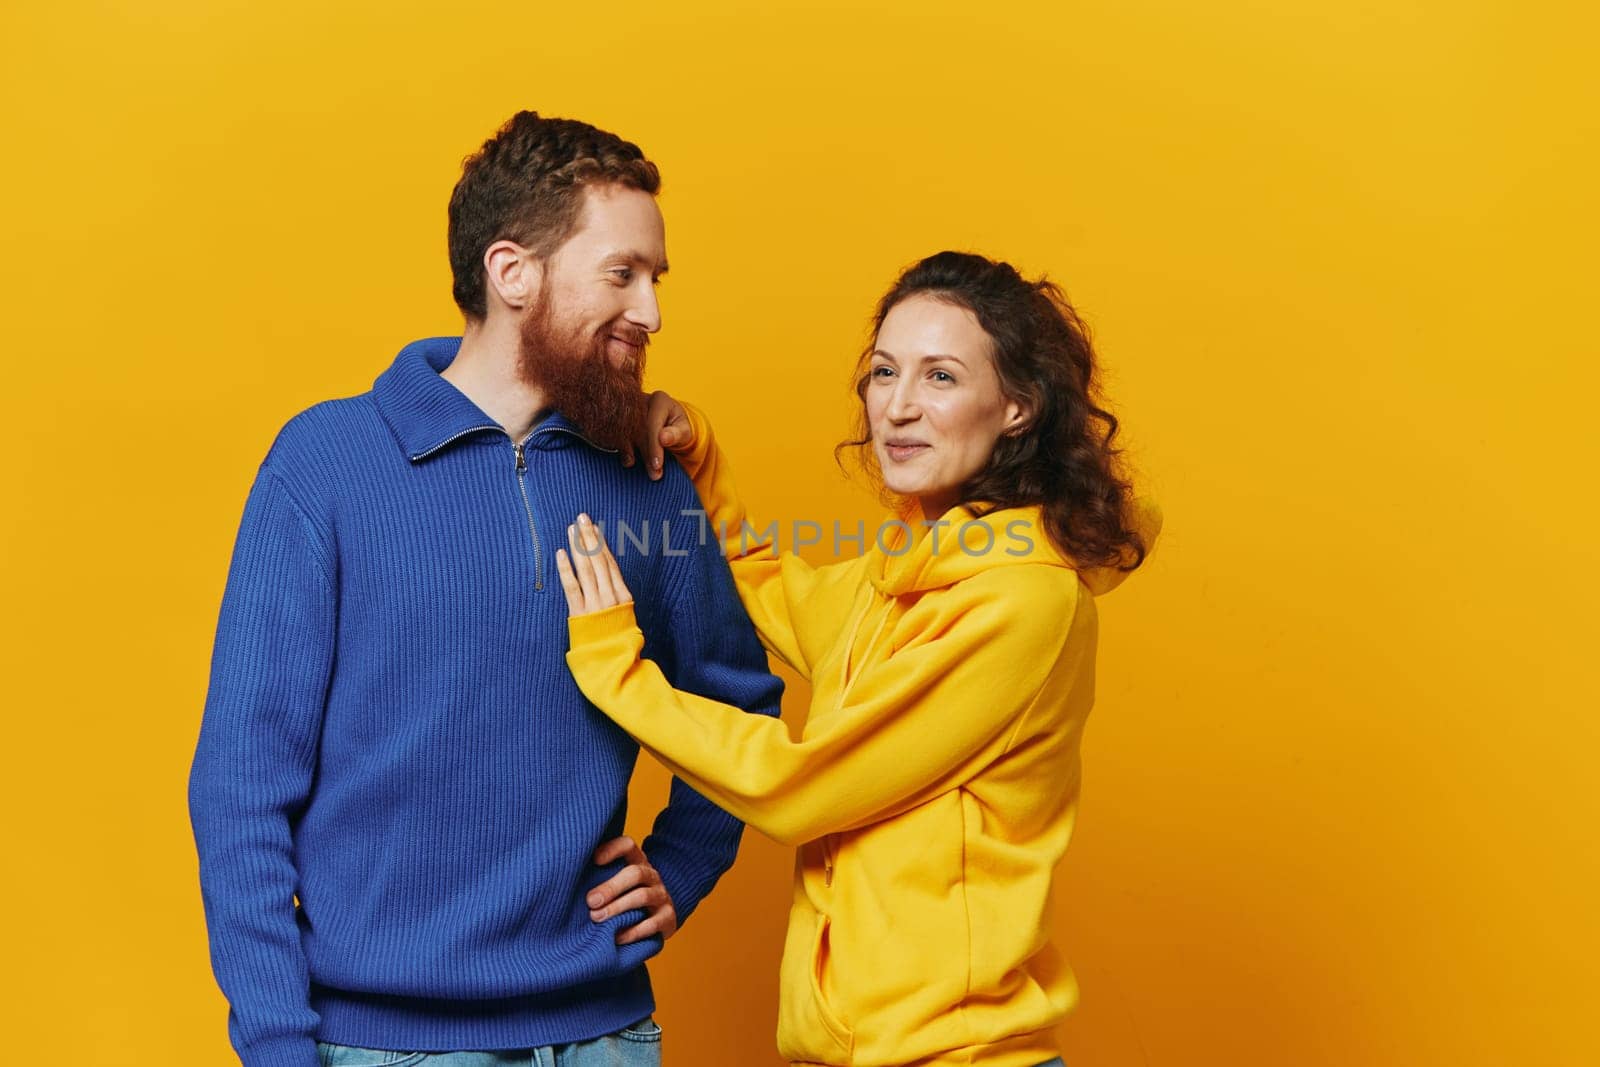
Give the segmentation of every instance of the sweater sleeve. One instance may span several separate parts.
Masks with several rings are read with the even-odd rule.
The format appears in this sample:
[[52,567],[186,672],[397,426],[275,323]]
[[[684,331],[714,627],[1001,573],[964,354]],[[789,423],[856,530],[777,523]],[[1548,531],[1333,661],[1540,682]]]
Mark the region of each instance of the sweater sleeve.
[[868,665],[839,708],[814,710],[804,738],[795,742],[780,721],[742,714],[717,702],[672,689],[653,662],[638,657],[644,642],[628,603],[568,620],[572,646],[566,658],[579,685],[592,701],[676,773],[731,812],[781,843],[795,844],[883,819],[962,784],[1004,752],[1064,652],[1078,598],[1076,577],[1063,569],[1061,583],[1022,573],[1036,568],[1014,567],[963,581],[962,596],[928,608],[926,598],[905,617],[914,636],[884,660]]
[[[670,647],[668,675],[662,681],[743,715],[776,722],[784,686],[781,680],[771,674],[716,544],[688,548],[675,570],[667,599],[668,626],[660,636]],[[681,926],[734,861],[743,829],[743,823],[676,776],[671,784],[669,798],[642,847],[664,881]],[[692,494],[688,484],[682,485],[686,499]]]
[[709,532],[722,544],[739,596],[764,647],[808,681],[817,651],[805,645],[792,608],[807,602],[819,582],[819,571],[794,553],[781,554],[776,551],[776,524],[757,531],[751,524],[734,483],[731,467],[717,444],[708,417],[695,406],[683,404],[693,431],[693,446],[687,451],[673,453],[693,482],[704,509]]
[[318,1017],[309,1005],[309,977],[293,903],[298,884],[290,827],[308,800],[334,648],[335,601],[330,552],[277,476],[264,464],[248,495],[225,587],[212,657],[209,689],[189,780],[189,810],[198,853],[200,881],[216,978],[230,1004],[229,1033],[244,1067],[315,1067],[318,1061],[314,1035]]

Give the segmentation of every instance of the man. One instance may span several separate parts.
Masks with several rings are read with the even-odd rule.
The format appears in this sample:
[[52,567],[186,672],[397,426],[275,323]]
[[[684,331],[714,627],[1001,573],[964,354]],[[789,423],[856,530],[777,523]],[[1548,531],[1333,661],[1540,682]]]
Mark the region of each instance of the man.
[[208,697],[189,787],[215,975],[231,1004],[230,1035],[245,1067],[314,1067],[320,1063],[658,1063],[660,1036],[644,962],[677,929],[732,861],[743,826],[677,781],[643,848],[620,836],[637,746],[583,699],[565,666],[567,611],[553,560],[571,519],[585,509],[655,534],[654,550],[624,554],[653,657],[679,686],[762,713],[776,714],[782,684],[770,675],[715,542],[688,535],[699,502],[681,469],[624,468],[645,416],[641,386],[645,347],[661,321],[653,287],[667,268],[656,169],[633,144],[582,123],[519,112],[467,164],[450,202],[449,251],[465,336],[411,343],[364,395],[318,404],[289,421],[268,451],[247,500],[221,609]]

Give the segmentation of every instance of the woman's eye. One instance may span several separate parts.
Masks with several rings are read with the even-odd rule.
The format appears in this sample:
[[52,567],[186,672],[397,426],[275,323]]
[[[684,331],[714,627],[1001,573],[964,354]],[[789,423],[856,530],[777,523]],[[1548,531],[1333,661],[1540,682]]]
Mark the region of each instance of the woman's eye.
[[945,382],[954,382],[955,380],[948,372],[942,371],[935,371],[933,374],[935,380]]
[[886,377],[893,374],[893,369],[885,365],[881,365],[873,368],[871,373],[873,377]]

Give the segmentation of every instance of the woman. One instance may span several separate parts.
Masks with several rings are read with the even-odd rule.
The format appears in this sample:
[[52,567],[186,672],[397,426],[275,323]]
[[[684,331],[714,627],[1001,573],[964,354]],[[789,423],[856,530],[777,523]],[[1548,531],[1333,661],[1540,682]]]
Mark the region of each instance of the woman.
[[858,368],[861,434],[899,511],[857,558],[820,568],[739,536],[747,519],[707,420],[691,406],[657,402],[659,437],[693,478],[714,527],[722,531],[739,594],[765,646],[813,685],[810,712],[800,741],[780,722],[672,689],[652,662],[638,658],[643,642],[617,564],[586,515],[573,526],[557,562],[571,610],[569,665],[585,694],[675,773],[730,812],[780,842],[800,847],[780,979],[779,1048],[794,1063],[1032,1066],[1059,1062],[1052,1029],[1076,1000],[1075,980],[1049,942],[1053,873],[1067,845],[1077,806],[1080,734],[1092,700],[1097,617],[1091,593],[1105,593],[1142,562],[1160,523],[1154,508],[1137,508],[1116,466],[1115,419],[1096,404],[1096,363],[1084,329],[1055,286],[978,256],[944,252],[910,267],[878,305],[873,343]]

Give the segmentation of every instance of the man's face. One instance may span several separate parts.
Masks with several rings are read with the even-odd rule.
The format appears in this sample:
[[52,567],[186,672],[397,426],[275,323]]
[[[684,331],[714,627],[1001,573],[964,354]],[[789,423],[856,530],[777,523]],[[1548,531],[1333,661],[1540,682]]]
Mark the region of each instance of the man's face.
[[523,319],[519,372],[524,380],[542,389],[548,402],[598,444],[618,449],[636,440],[643,425],[645,402],[642,386],[646,345],[662,323],[654,288],[667,268],[663,219],[651,194],[621,186],[588,187],[577,229],[570,238],[545,260],[539,291]]

